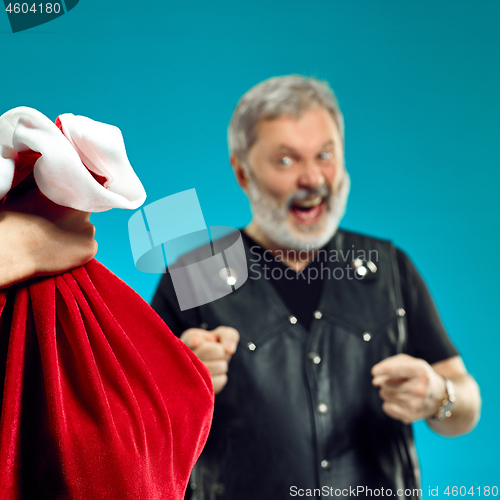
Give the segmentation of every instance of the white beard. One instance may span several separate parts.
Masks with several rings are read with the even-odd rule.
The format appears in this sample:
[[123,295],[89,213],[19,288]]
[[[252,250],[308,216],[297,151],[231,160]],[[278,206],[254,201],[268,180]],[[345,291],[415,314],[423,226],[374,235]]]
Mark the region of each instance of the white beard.
[[265,235],[279,247],[300,250],[310,250],[322,248],[334,235],[344,214],[350,189],[350,177],[344,169],[344,177],[336,193],[329,195],[327,200],[326,215],[317,225],[305,227],[301,230],[292,226],[288,219],[289,213],[289,200],[281,207],[274,199],[261,191],[249,169],[248,172],[249,176],[248,189],[248,195],[251,205],[254,220]]

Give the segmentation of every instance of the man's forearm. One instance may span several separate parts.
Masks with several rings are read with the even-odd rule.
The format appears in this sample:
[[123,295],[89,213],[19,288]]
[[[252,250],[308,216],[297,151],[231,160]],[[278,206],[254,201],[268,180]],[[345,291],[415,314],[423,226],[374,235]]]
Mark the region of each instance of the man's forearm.
[[427,418],[428,425],[437,433],[444,436],[456,436],[470,432],[475,426],[479,419],[481,407],[481,399],[478,385],[472,377],[466,374],[448,377],[453,385],[456,398],[452,410],[452,415],[440,421],[431,418]]
[[6,203],[0,211],[0,289],[35,276],[40,276],[57,274],[85,264],[92,259],[98,249],[94,237],[94,227],[89,221],[90,214],[54,204],[39,193],[38,189],[32,189],[21,197]]

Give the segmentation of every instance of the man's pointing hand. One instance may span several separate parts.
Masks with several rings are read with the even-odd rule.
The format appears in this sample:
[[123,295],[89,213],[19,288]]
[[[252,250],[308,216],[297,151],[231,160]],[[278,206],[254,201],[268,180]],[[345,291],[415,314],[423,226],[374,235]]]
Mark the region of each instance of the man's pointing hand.
[[446,388],[444,378],[436,372],[426,361],[402,353],[385,359],[372,367],[373,385],[381,388],[379,394],[384,401],[382,408],[387,415],[408,424],[424,418],[428,418],[436,413],[442,401],[446,395]]

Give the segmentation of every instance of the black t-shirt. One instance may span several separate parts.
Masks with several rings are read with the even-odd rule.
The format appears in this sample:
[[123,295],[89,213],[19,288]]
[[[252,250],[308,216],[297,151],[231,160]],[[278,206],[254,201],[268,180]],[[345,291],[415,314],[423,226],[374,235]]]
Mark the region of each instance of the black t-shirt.
[[[424,359],[431,364],[458,355],[458,351],[449,338],[440,318],[433,300],[421,276],[404,252],[397,250],[396,252],[400,274],[403,301],[408,324],[408,355]],[[295,272],[248,236],[242,232],[245,243],[250,249],[251,254],[260,256],[259,265],[264,270],[264,274],[271,282],[291,312],[304,327],[308,330],[321,296],[323,282],[320,268],[322,264],[320,260],[314,260],[305,268],[309,271],[296,279],[284,279],[284,272]],[[162,279],[153,299],[152,306],[176,335],[180,336],[185,329],[198,325],[195,309],[180,311],[172,282],[168,272]],[[250,264],[249,273],[253,272]],[[316,268],[318,272],[312,272]]]

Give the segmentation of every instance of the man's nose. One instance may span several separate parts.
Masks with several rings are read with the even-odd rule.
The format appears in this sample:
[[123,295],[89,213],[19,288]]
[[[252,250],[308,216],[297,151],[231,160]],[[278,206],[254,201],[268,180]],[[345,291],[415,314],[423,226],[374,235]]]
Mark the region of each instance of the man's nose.
[[316,188],[324,184],[325,178],[321,169],[315,162],[311,161],[305,163],[298,180],[299,187],[312,188]]

